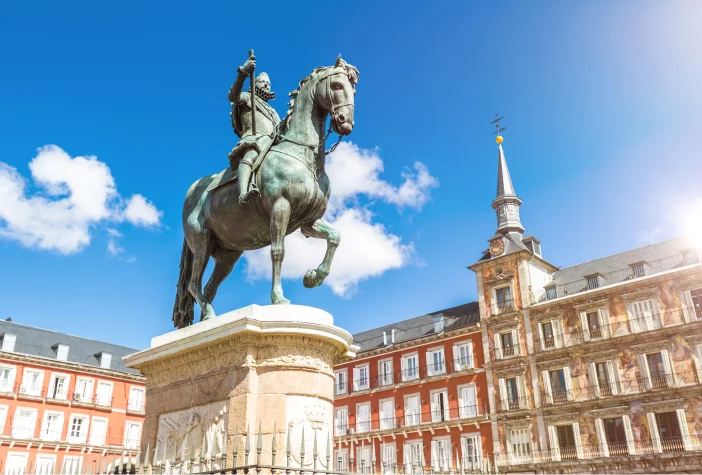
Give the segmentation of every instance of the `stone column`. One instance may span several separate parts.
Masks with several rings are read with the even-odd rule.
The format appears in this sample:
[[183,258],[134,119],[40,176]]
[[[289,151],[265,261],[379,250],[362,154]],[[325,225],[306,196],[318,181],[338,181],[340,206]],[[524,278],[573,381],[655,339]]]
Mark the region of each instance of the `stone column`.
[[251,452],[247,463],[255,464],[259,426],[262,437],[261,464],[270,465],[274,427],[276,435],[276,466],[286,463],[286,440],[290,434],[292,450],[292,463],[299,468],[304,429],[305,463],[311,466],[313,445],[316,436],[319,451],[326,466],[327,442],[333,434],[334,363],[355,356],[351,334],[333,324],[333,316],[317,308],[292,305],[262,306],[252,305],[200,323],[153,338],[149,349],[124,357],[125,364],[140,371],[146,376],[146,417],[142,433],[142,453],[150,446],[149,461],[200,459],[201,454],[209,461],[214,450],[218,461],[226,438],[227,466],[233,466],[232,453],[235,435],[238,439],[239,456],[236,465],[243,465],[246,436],[250,436]]

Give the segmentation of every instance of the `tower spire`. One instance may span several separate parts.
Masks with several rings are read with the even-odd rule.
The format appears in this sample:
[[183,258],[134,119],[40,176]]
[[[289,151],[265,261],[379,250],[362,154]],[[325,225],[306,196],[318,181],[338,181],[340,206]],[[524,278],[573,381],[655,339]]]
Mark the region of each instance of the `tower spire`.
[[499,121],[504,118],[496,116],[496,118],[493,122],[496,126],[496,142],[498,145],[498,171],[497,194],[492,206],[496,211],[498,224],[497,231],[498,234],[507,234],[513,232],[522,234],[524,229],[520,221],[519,213],[519,209],[522,202],[517,196],[513,186],[502,146],[503,138],[500,134],[506,128],[499,128]]

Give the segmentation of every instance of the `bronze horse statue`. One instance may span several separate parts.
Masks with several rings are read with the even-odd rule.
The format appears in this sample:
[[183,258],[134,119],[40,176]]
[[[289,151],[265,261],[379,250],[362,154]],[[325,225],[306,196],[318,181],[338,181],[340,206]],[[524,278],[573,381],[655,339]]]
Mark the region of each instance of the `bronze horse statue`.
[[[218,174],[204,177],[193,183],[187,193],[183,210],[184,241],[180,265],[180,274],[173,314],[174,325],[180,329],[194,322],[194,301],[202,308],[201,321],[216,316],[212,303],[219,286],[230,273],[243,252],[271,245],[272,269],[271,304],[287,304],[281,283],[281,267],[284,256],[284,237],[298,229],[306,236],[327,240],[327,250],[322,264],[305,274],[303,282],[307,288],[319,286],[328,275],[333,257],[340,240],[340,233],[323,220],[331,190],[330,180],[325,171],[325,149],[327,116],[331,115],[330,129],[342,136],[350,135],[354,125],[354,105],[355,87],[359,77],[358,70],[338,57],[335,66],[317,68],[300,82],[299,88],[290,94],[292,98],[287,116],[280,124],[275,140],[254,176],[260,192],[260,199],[241,205],[237,186],[228,169]],[[202,279],[210,256],[216,264],[203,292]]]

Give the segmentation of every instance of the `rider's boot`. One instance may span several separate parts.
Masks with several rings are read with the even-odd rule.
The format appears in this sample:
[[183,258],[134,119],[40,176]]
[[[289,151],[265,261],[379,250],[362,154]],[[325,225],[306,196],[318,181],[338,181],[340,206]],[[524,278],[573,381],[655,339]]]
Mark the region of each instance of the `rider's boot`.
[[260,194],[258,189],[254,183],[250,181],[252,169],[252,166],[242,160],[239,164],[237,172],[238,173],[239,197],[239,204],[245,204],[252,198],[257,198]]

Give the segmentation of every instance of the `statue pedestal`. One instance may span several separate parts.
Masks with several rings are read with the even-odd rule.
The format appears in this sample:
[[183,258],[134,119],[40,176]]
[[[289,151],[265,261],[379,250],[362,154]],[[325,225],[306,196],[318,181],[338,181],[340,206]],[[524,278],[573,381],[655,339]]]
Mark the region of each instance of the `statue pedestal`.
[[313,438],[317,437],[320,454],[326,455],[326,443],[333,433],[334,362],[354,356],[351,334],[333,324],[333,317],[321,309],[294,305],[260,306],[253,305],[153,338],[149,349],[124,357],[125,364],[140,371],[146,376],[146,404],[141,446],[143,454],[149,446],[148,462],[199,460],[216,458],[215,468],[219,468],[220,453],[226,447],[226,465],[230,467],[235,463],[232,458],[235,434],[238,439],[237,465],[243,465],[246,435],[250,436],[251,452],[248,463],[254,464],[260,427],[262,446],[261,463],[270,464],[274,429],[276,434],[276,465],[285,465],[287,437],[291,439],[293,462],[298,468],[304,427],[305,460],[311,461]]

